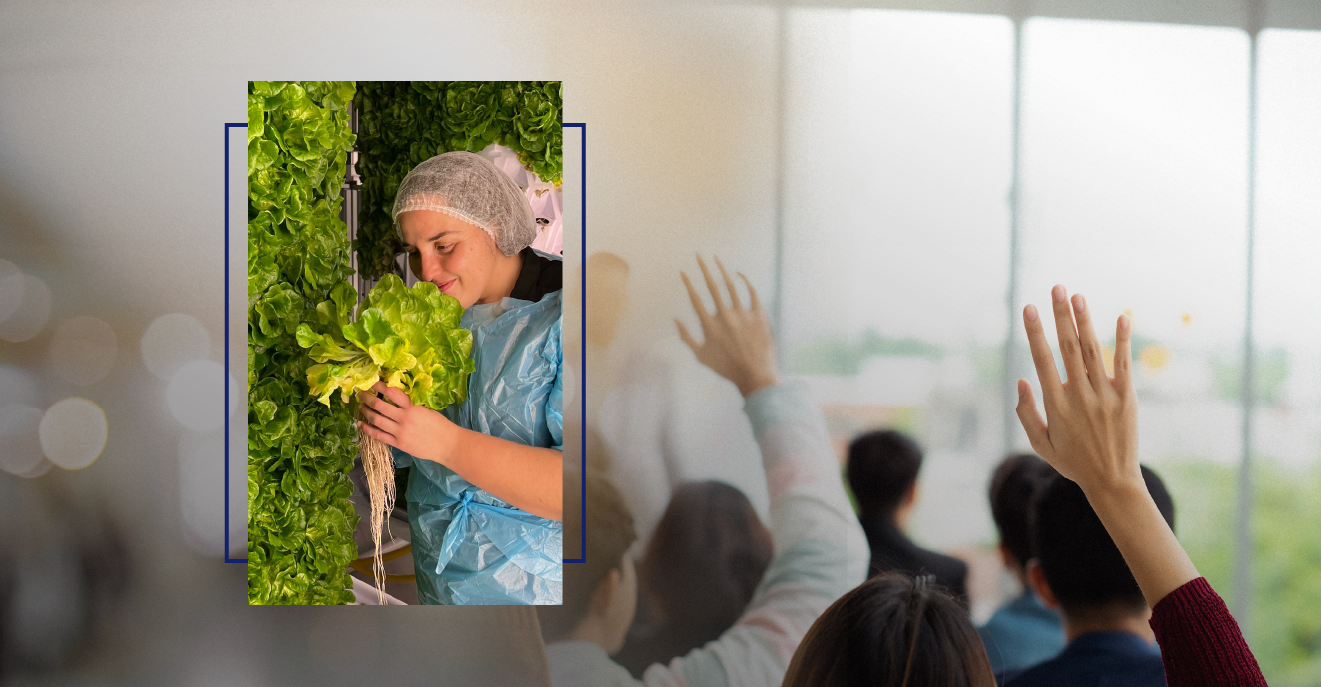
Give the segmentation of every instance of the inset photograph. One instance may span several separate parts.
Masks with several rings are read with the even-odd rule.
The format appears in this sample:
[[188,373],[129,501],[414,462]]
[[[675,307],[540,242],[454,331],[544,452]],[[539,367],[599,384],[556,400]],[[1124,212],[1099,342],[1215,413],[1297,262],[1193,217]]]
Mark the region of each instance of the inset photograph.
[[248,86],[248,596],[249,604],[334,604],[557,605],[562,603],[564,475],[562,95],[558,81],[488,82],[249,81]]

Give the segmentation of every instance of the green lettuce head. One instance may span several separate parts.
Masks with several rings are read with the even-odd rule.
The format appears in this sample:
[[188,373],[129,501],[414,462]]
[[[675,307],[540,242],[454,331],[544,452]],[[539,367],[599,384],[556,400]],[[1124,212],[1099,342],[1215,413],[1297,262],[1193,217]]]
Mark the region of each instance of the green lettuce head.
[[331,291],[331,299],[317,305],[315,322],[299,324],[296,334],[298,342],[316,363],[306,370],[311,393],[326,406],[337,389],[343,402],[349,402],[353,392],[367,390],[379,381],[408,393],[412,403],[438,410],[467,399],[467,377],[476,367],[471,357],[472,333],[459,326],[463,310],[457,299],[445,294],[430,282],[422,282],[409,289],[397,275],[387,274],[368,294],[358,310],[356,319],[349,319],[357,295],[345,281]]
[[445,94],[445,108],[441,123],[450,134],[449,149],[477,151],[482,149],[499,138],[500,130],[496,120],[500,114],[501,93],[497,82],[452,82]]

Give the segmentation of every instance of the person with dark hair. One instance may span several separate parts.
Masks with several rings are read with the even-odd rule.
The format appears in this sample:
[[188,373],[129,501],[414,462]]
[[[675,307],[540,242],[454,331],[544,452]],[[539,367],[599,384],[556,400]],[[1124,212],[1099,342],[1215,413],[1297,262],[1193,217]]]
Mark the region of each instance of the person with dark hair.
[[683,278],[705,338],[700,343],[679,323],[680,336],[702,363],[735,385],[744,398],[744,409],[760,447],[770,497],[771,531],[775,555],[742,614],[734,624],[714,640],[666,663],[652,663],[639,682],[609,656],[618,651],[632,617],[631,566],[622,550],[628,543],[609,535],[610,546],[599,552],[592,494],[588,494],[588,567],[596,556],[610,570],[601,575],[593,566],[580,573],[577,565],[566,565],[565,602],[561,609],[540,609],[552,681],[555,687],[637,685],[727,686],[733,684],[779,685],[793,653],[809,627],[832,602],[865,579],[867,546],[841,484],[823,415],[808,400],[805,388],[780,382],[775,363],[774,341],[767,316],[747,278],[750,307],[743,307],[731,278],[719,267],[729,294],[723,297],[703,260],[698,259],[717,311],[709,313],[685,274]]
[[[547,642],[553,671],[557,665],[570,665],[581,658],[571,657],[577,653],[597,654],[598,659],[619,651],[635,613],[637,593],[636,572],[628,550],[636,537],[632,517],[622,497],[611,483],[594,473],[588,473],[586,480],[586,554],[584,562],[567,566],[563,587],[563,605],[538,605],[537,610],[543,636]],[[558,653],[570,653],[563,663],[555,660]],[[615,666],[626,677],[627,671]]]
[[952,595],[966,604],[967,564],[957,559],[920,548],[903,533],[917,499],[918,489],[917,480],[923,457],[921,449],[912,439],[897,431],[886,430],[866,433],[854,439],[848,447],[847,479],[859,506],[859,517],[871,549],[870,574],[898,570],[915,575],[928,574],[934,576],[935,582],[949,589]]
[[650,664],[667,661],[714,640],[733,625],[744,612],[774,555],[771,533],[759,519],[750,501],[739,489],[718,480],[684,483],[674,493],[638,566],[640,593],[639,616],[617,661],[639,677]]
[[989,497],[992,516],[1000,537],[999,552],[1005,568],[1011,572],[1023,590],[1020,595],[996,611],[979,630],[992,668],[997,673],[1029,667],[1053,657],[1064,648],[1065,637],[1058,612],[1044,605],[1027,582],[1026,565],[1033,558],[1029,520],[1033,496],[1058,473],[1034,453],[1008,455],[997,467],[990,480]]
[[[1072,628],[1069,607],[1100,609],[1095,616],[1080,616],[1078,628],[1140,598],[1151,611],[1147,622],[1158,644],[1168,687],[1266,687],[1264,677],[1236,622],[1221,599],[1198,572],[1172,531],[1172,509],[1161,505],[1148,473],[1138,465],[1137,399],[1132,377],[1131,322],[1127,314],[1118,317],[1113,362],[1114,377],[1108,375],[1086,302],[1080,294],[1070,299],[1062,285],[1052,289],[1054,322],[1068,382],[1062,382],[1035,306],[1027,305],[1023,312],[1025,329],[1043,395],[1045,418],[1037,408],[1030,384],[1020,378],[1016,412],[1034,450],[1063,476],[1046,490],[1034,511],[1041,516],[1034,524],[1034,538],[1074,540],[1071,546],[1037,547],[1041,563],[1029,569],[1029,577],[1045,582],[1037,590],[1050,592],[1065,604],[1066,629]],[[1110,572],[1080,584],[1055,555],[1104,563],[1114,548],[1123,558],[1127,575]],[[1106,539],[1071,530],[1056,533],[1055,514],[1084,506],[1102,526]],[[1108,585],[1135,582],[1139,596],[1125,598]],[[1047,679],[1035,681],[1031,670],[1008,685],[1061,684]],[[1101,675],[1080,676],[1067,684],[1102,684]],[[1141,684],[1114,678],[1104,684]],[[1111,604],[1099,603],[1104,597],[1117,599]]]
[[888,572],[874,577],[839,599],[816,621],[796,651],[783,682],[783,687],[869,687],[880,685],[899,687],[994,687],[995,682],[985,651],[964,607],[943,590],[929,585],[929,575],[915,579],[902,572]]
[[[1057,657],[1025,670],[1005,674],[1006,683],[1018,687],[1064,684],[1087,685],[1117,684],[1158,687],[1166,684],[1160,653],[1147,622],[1151,612],[1126,562],[1078,485],[1063,477],[1054,477],[1036,498],[1032,512],[1032,529],[1035,557],[1027,567],[1028,582],[1048,607],[1061,609],[1067,646]],[[1167,526],[1174,528],[1173,502],[1161,479],[1148,468],[1141,466],[1142,482]]]

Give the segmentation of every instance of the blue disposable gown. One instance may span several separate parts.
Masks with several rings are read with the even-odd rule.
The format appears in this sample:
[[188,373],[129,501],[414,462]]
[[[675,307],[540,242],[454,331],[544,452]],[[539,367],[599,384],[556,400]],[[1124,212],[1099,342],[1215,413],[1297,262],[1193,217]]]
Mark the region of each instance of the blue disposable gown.
[[[428,604],[560,604],[562,600],[562,523],[530,514],[477,487],[439,463],[419,460],[394,448],[396,466],[412,466],[406,492],[419,599]],[[468,308],[460,324],[473,332],[475,371],[469,378],[469,394],[465,403],[447,408],[443,413],[459,426],[529,446],[563,449],[561,309],[562,290],[555,290],[536,303],[512,298]]]

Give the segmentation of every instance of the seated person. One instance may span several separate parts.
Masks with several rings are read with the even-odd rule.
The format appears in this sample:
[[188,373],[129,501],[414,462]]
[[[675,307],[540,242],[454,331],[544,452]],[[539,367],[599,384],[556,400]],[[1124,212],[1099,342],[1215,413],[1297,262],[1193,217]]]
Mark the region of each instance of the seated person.
[[995,470],[990,481],[989,498],[993,519],[1000,536],[999,552],[1005,566],[1015,577],[1022,589],[1020,596],[1001,607],[979,630],[993,671],[999,674],[1005,671],[1027,668],[1057,655],[1064,648],[1064,634],[1058,612],[1043,605],[1027,583],[1025,567],[1032,556],[1029,516],[1033,497],[1039,489],[1056,475],[1055,470],[1037,455],[1026,453],[1006,457]]
[[[1048,607],[1061,609],[1067,646],[1057,657],[1015,674],[1005,673],[1006,684],[1015,687],[1030,687],[1038,685],[1122,685],[1164,687],[1166,681],[1160,653],[1148,622],[1151,611],[1121,554],[1077,483],[1057,476],[1040,492],[1033,506],[1032,526],[1035,557],[1026,568],[1030,584]],[[1161,480],[1146,466],[1140,468],[1145,485],[1166,523],[1173,529],[1173,503]]]
[[638,678],[651,663],[666,662],[714,640],[733,625],[746,609],[773,556],[771,532],[763,525],[746,495],[731,485],[718,481],[686,482],[675,491],[638,566],[639,613],[623,650],[614,658]]
[[908,687],[994,687],[996,683],[979,638],[965,608],[943,588],[931,585],[926,574],[915,579],[904,572],[885,572],[870,579],[831,605],[810,629],[790,663],[782,687],[861,687],[865,686]]
[[870,574],[894,570],[903,571],[913,575],[930,574],[956,598],[966,601],[967,564],[958,559],[922,549],[913,543],[903,532],[917,500],[917,480],[923,458],[922,451],[912,439],[897,431],[886,430],[867,433],[855,438],[848,448],[847,479],[859,506],[859,518],[871,549]]
[[595,671],[594,680],[603,685],[632,684],[632,678],[626,670],[610,661],[609,656],[619,652],[635,613],[637,594],[636,572],[628,550],[636,538],[632,517],[624,500],[610,482],[592,471],[586,476],[586,554],[584,563],[565,564],[562,606],[542,605],[536,607],[543,638],[548,642],[547,652],[551,667],[553,685],[573,684],[567,680],[573,663],[581,663],[583,672]]
[[767,475],[775,556],[739,620],[716,640],[667,662],[649,665],[640,682],[608,657],[619,651],[632,619],[637,598],[633,567],[625,552],[631,538],[618,511],[628,511],[621,499],[603,499],[589,492],[587,499],[587,563],[566,565],[562,607],[538,607],[553,686],[682,685],[693,687],[739,684],[780,685],[792,654],[810,625],[834,600],[865,579],[866,544],[840,482],[823,415],[809,401],[804,388],[779,382],[769,321],[750,285],[751,308],[743,308],[727,274],[728,306],[703,262],[702,269],[717,309],[711,315],[684,275],[705,338],[701,344],[680,324],[680,334],[700,362],[735,384],[745,399],[744,409],[756,435]]

